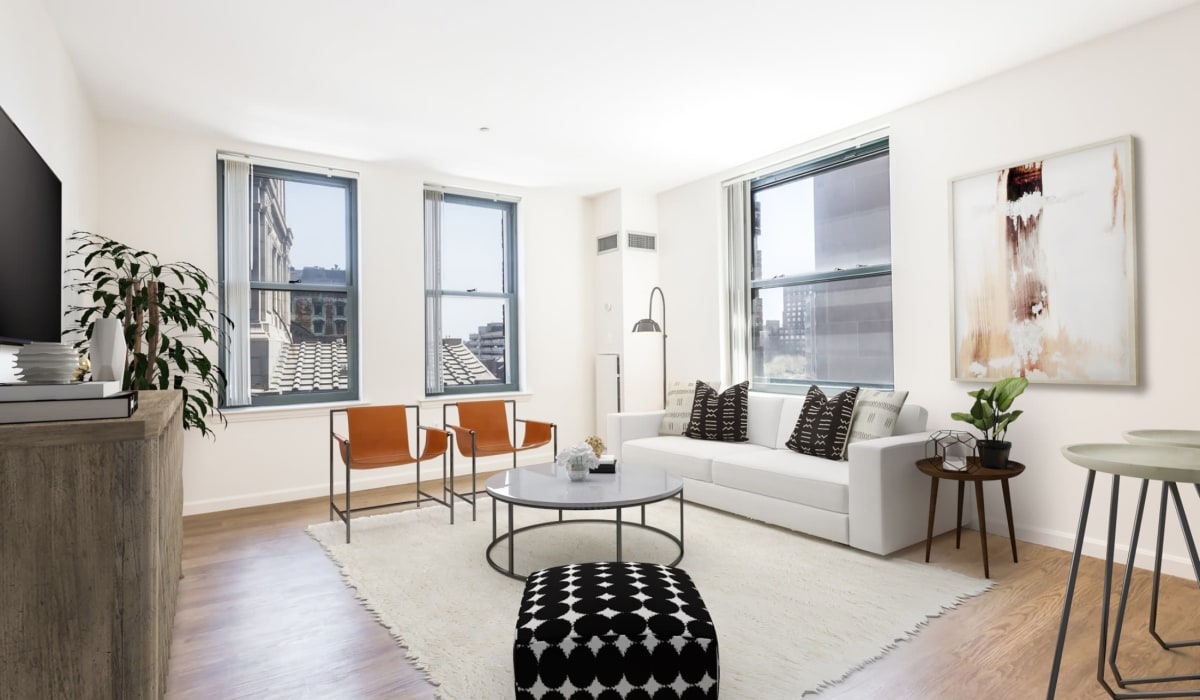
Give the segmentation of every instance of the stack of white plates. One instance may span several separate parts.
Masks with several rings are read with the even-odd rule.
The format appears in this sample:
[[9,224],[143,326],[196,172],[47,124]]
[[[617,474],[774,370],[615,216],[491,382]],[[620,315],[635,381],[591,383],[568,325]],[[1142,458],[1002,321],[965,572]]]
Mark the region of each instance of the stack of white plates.
[[66,383],[71,381],[79,364],[79,355],[75,349],[68,344],[58,343],[42,343],[36,342],[23,345],[16,354],[15,366],[21,379],[30,383]]

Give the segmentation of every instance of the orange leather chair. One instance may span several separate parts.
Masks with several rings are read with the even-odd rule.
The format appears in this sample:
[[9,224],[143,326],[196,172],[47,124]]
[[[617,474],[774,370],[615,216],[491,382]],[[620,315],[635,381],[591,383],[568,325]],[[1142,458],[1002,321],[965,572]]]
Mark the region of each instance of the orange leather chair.
[[[552,423],[517,418],[515,400],[491,400],[449,403],[443,405],[443,425],[454,432],[460,454],[471,459],[471,495],[455,491],[451,481],[451,500],[456,497],[471,503],[473,521],[476,517],[475,498],[479,492],[476,480],[476,458],[512,453],[513,457],[513,467],[516,467],[517,452],[532,449],[553,443],[553,453],[557,455],[557,438],[556,425]],[[520,446],[514,446],[518,422],[524,423],[524,434]],[[457,410],[458,424],[451,424],[446,417],[450,406]],[[511,434],[507,409],[507,405],[512,405]]]
[[[447,496],[446,454],[449,454],[449,481],[453,483],[454,474],[453,451],[448,449],[452,434],[443,429],[420,425],[420,408],[414,405],[381,405],[336,409],[330,410],[330,520],[335,514],[346,523],[346,543],[350,542],[350,518],[353,513],[402,505],[417,504],[432,501],[449,507],[451,525],[454,521],[454,500]],[[416,499],[355,508],[351,508],[351,471],[406,465],[416,463]],[[421,462],[442,456],[442,497],[438,498],[422,490],[420,466]],[[339,509],[334,499],[334,450],[335,444],[345,468],[345,507]],[[408,412],[414,410],[418,433],[425,431],[425,445],[419,456],[412,456],[409,443]],[[334,418],[337,413],[345,413],[348,437],[335,432]]]

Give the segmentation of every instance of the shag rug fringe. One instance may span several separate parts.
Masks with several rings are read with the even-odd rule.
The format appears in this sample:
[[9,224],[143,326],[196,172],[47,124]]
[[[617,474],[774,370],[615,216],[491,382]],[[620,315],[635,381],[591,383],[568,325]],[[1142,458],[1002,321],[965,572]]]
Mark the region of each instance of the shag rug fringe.
[[[993,583],[916,562],[880,557],[689,503],[685,507],[685,556],[678,566],[689,572],[705,599],[716,626],[721,658],[720,696],[736,700],[792,699],[831,687],[918,633],[931,619],[988,590]],[[357,597],[406,649],[406,655],[447,700],[512,697],[513,690],[511,644],[523,584],[494,572],[483,557],[491,537],[492,503],[481,497],[478,521],[471,522],[469,507],[458,507],[453,527],[446,508],[435,506],[353,520],[353,543],[346,545],[342,522],[319,523],[306,531],[324,547]],[[515,560],[518,572],[571,562],[613,560],[616,538],[613,524],[577,523],[534,530],[517,535]],[[626,560],[671,561],[676,553],[663,537],[634,528],[624,528],[624,554]],[[674,501],[647,507],[648,523],[678,534],[678,504]],[[557,518],[556,512],[516,508],[517,526]],[[498,514],[498,529],[507,528],[503,507]],[[586,517],[611,517],[611,511],[592,511]],[[506,547],[497,547],[496,559],[506,561]]]

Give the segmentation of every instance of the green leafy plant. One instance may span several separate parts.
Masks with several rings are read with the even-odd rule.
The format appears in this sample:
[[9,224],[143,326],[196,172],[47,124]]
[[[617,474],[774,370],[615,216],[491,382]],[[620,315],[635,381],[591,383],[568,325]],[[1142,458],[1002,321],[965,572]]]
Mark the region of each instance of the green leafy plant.
[[969,413],[955,412],[951,414],[952,419],[968,423],[982,432],[985,440],[1003,441],[1009,425],[1022,415],[1023,411],[1010,409],[1015,399],[1024,392],[1028,385],[1028,380],[1024,377],[1011,377],[998,380],[992,386],[968,392],[969,396],[974,397],[975,401]]
[[183,422],[185,429],[198,428],[204,436],[215,436],[206,420],[214,410],[224,425],[226,420],[219,407],[226,385],[225,373],[198,348],[196,341],[213,342],[224,323],[232,328],[232,320],[215,310],[214,282],[203,270],[188,262],[161,263],[155,254],[136,249],[96,233],[76,231],[67,239],[74,247],[67,258],[82,258],[82,267],[66,270],[78,280],[67,285],[83,301],[68,307],[65,316],[74,317],[75,328],[64,331],[64,336],[77,335],[74,347],[84,353],[88,349],[96,319],[109,316],[121,320],[129,355],[122,383],[124,390],[180,390],[183,395]]

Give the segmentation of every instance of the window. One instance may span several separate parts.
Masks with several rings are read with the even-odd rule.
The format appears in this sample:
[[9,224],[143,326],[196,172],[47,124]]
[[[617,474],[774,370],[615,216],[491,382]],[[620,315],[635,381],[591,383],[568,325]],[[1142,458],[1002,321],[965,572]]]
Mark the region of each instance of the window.
[[516,201],[509,198],[431,188],[425,190],[426,394],[433,395],[511,391],[519,387],[516,332],[518,313],[516,254]]
[[[220,221],[222,310],[234,320],[234,328],[221,338],[221,358],[229,383],[225,406],[292,404],[357,399],[357,330],[354,264],[356,239],[356,179],[253,164],[232,158],[224,160],[218,169]],[[347,310],[346,319],[334,320],[334,308]]]
[[750,376],[756,389],[775,391],[802,391],[810,385],[891,387],[893,383],[889,163],[886,138],[754,179],[750,183],[750,242],[748,266]]

